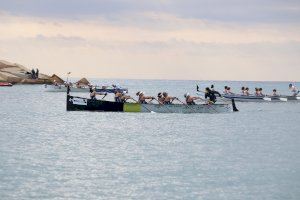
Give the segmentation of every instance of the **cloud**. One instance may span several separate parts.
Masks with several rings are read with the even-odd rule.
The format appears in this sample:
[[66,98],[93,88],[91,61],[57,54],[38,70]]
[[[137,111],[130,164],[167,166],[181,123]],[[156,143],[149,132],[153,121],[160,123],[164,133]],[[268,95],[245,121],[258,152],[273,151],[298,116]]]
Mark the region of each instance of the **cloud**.
[[16,16],[3,11],[0,15],[0,51],[3,59],[31,66],[38,66],[43,72],[63,74],[71,70],[74,76],[100,77],[111,78],[115,77],[122,78],[157,78],[180,79],[205,79],[284,80],[298,80],[300,62],[298,53],[300,49],[300,29],[298,24],[244,24],[180,17],[169,13],[153,12],[140,12],[127,14],[122,17],[112,20],[105,17],[95,16],[78,20],[47,17],[25,16]]

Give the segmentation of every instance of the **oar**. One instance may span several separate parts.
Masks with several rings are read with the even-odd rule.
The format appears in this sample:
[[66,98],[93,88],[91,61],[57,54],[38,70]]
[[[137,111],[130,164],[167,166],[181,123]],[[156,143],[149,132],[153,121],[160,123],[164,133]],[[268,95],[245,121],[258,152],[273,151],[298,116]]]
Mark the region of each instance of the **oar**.
[[139,104],[144,108],[150,112],[150,113],[154,113],[156,112],[152,111],[146,107],[144,105],[140,103],[136,100],[132,98],[131,97],[132,100]]
[[278,99],[281,101],[287,102],[288,100],[289,99],[285,98],[282,97]]
[[103,97],[100,99],[104,99],[107,95],[107,93],[105,93]]
[[154,98],[154,101],[155,99],[158,103],[158,105],[164,106],[164,107],[168,109],[166,110],[169,110],[172,114],[173,111],[169,109],[167,105],[162,104],[157,100],[159,99]]
[[176,96],[176,100],[183,104],[184,105],[188,108],[195,112],[196,114],[196,111],[188,105],[184,103],[178,98]]
[[273,100],[269,97],[264,97],[263,100],[267,101],[271,101]]

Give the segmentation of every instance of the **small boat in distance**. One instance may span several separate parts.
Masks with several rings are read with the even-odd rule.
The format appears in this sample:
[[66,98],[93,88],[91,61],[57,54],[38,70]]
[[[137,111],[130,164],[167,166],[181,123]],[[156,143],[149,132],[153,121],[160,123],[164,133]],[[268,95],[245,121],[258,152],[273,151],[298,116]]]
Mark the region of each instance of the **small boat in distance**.
[[0,82],[0,87],[10,87],[14,85],[8,82]]
[[[128,89],[115,86],[102,86],[100,87],[96,86],[96,92],[101,92],[114,93],[115,91],[126,92],[127,94],[128,90]],[[45,85],[45,91],[48,92],[67,92],[67,85]],[[72,92],[77,92],[86,93],[90,91],[90,87],[92,86],[81,86],[79,87],[75,86],[71,86],[70,88]]]
[[170,104],[166,105],[158,104],[154,104],[150,103],[146,104],[126,102],[125,103],[119,102],[109,101],[105,100],[91,99],[81,97],[71,96],[68,90],[67,94],[66,107],[67,111],[88,111],[111,112],[134,112],[157,113],[229,113],[234,111],[238,111],[235,105],[234,100],[231,100],[231,103],[200,104],[193,105],[179,104]]

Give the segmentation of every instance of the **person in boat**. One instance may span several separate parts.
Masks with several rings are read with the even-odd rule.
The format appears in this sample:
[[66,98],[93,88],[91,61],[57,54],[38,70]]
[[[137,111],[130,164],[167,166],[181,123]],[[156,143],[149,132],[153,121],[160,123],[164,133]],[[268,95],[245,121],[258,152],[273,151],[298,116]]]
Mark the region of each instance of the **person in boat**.
[[146,104],[149,103],[145,100],[150,99],[152,100],[155,99],[153,96],[145,96],[144,92],[140,91],[136,93],[136,96],[138,96],[138,102],[142,104]]
[[215,91],[213,83],[210,88],[212,91]]
[[173,104],[173,101],[178,98],[176,97],[169,96],[167,92],[163,92],[163,97],[164,99],[163,104],[167,104],[165,105],[169,104]]
[[233,92],[231,92],[231,88],[229,87],[227,87],[227,93],[229,94],[233,94]]
[[263,89],[261,88],[258,89],[259,93],[259,96],[264,96],[263,91],[262,93]]
[[207,99],[209,99],[208,102],[210,104],[214,104],[217,100],[216,93],[220,98],[221,96],[221,94],[220,93],[216,91],[212,91],[208,86],[205,91],[205,99],[209,98]]
[[118,90],[115,91],[115,95],[114,99],[115,97],[115,102],[125,103],[128,99],[131,99],[131,97],[124,92],[122,92]]
[[258,88],[255,88],[255,96],[260,96],[259,93],[260,95],[259,90]]
[[194,97],[192,96],[188,93],[184,94],[184,95],[186,102],[187,105],[196,105],[196,103],[194,101],[198,99],[202,99],[199,97]]
[[250,95],[249,90],[248,86],[247,88],[246,86],[244,93],[244,95],[249,96]]
[[241,89],[241,95],[245,95],[245,88],[244,85]]
[[97,93],[96,91],[96,87],[91,88],[93,87],[88,88],[90,89],[90,97],[92,100],[96,100],[96,95],[105,95],[106,97],[107,93]]
[[297,96],[298,95],[300,91],[297,89],[295,85],[291,84],[289,84],[289,88],[292,93],[293,96]]
[[160,104],[164,104],[164,98],[162,93],[160,91],[157,96],[157,100],[159,103]]
[[226,94],[230,94],[228,92],[228,86],[225,86],[224,88],[224,92],[222,93]]
[[273,96],[279,96],[276,89],[273,89],[272,97]]

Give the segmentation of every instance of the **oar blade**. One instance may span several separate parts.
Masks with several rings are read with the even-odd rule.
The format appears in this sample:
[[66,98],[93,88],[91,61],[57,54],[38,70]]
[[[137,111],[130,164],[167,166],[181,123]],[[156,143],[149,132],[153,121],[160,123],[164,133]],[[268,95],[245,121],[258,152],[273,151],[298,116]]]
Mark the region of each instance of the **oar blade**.
[[272,99],[268,97],[264,97],[263,100],[268,101],[272,101]]
[[287,102],[289,100],[286,98],[280,98],[279,97],[280,101]]

